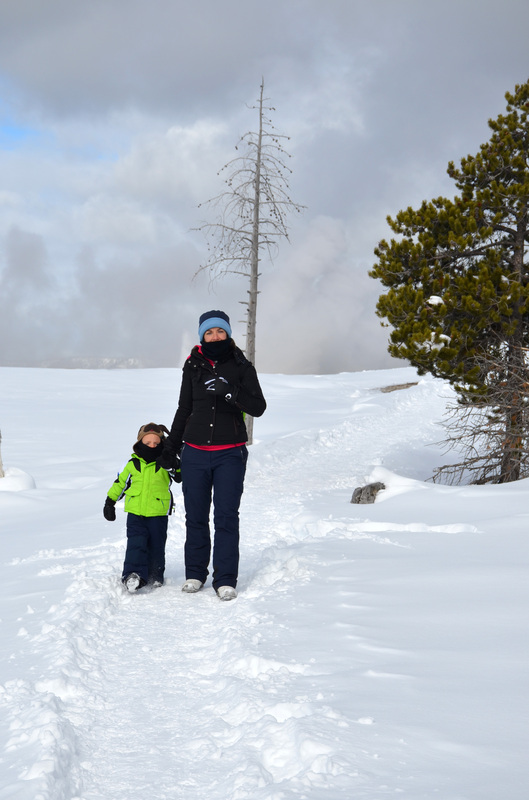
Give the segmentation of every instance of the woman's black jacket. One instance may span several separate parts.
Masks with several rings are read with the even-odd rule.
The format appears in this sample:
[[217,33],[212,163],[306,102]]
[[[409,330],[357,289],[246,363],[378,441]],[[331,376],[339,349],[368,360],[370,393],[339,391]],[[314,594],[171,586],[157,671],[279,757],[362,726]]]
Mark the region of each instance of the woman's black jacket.
[[[255,368],[238,347],[234,345],[227,355],[213,366],[210,361],[203,356],[198,347],[194,347],[183,368],[181,387],[178,406],[164,449],[162,459],[169,464],[180,450],[183,442],[203,446],[209,446],[244,443],[248,440],[243,411],[254,417],[262,416],[266,408],[266,403],[260,386]],[[215,377],[223,377],[235,390],[234,401],[230,402],[208,390],[206,382]]]

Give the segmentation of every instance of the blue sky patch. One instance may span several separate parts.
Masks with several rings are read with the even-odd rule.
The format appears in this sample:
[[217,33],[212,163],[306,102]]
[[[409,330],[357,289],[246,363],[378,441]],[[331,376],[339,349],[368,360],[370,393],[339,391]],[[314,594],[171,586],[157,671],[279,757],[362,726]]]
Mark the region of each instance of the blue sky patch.
[[19,146],[25,144],[31,140],[36,140],[43,137],[40,131],[22,125],[18,125],[9,121],[0,121],[0,146],[4,149],[15,149]]

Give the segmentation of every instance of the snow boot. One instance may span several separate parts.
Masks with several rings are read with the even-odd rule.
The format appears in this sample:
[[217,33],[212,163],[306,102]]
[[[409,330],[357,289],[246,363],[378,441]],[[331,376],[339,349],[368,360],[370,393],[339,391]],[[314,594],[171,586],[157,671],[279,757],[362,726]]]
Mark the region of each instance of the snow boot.
[[187,579],[182,586],[182,591],[188,593],[195,593],[199,591],[202,587],[204,585],[203,582],[197,579]]
[[139,587],[141,589],[142,581],[138,574],[133,572],[123,579],[123,582],[127,590],[131,593],[135,593]]
[[237,593],[234,587],[228,586],[221,586],[216,589],[217,596],[222,600],[227,601],[237,598]]

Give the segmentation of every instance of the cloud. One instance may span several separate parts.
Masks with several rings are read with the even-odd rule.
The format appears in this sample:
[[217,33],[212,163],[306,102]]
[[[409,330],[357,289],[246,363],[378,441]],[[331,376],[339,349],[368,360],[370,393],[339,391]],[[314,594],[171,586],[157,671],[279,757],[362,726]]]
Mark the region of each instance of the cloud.
[[225,161],[233,156],[233,142],[228,146],[226,140],[227,126],[219,121],[202,119],[188,126],[174,125],[156,135],[144,136],[134,142],[129,152],[115,164],[114,177],[116,187],[126,194],[162,205],[166,203],[178,203],[181,197],[197,205],[209,196],[213,183],[212,179]]
[[10,191],[0,191],[0,205],[3,209],[10,208],[14,208],[18,206],[22,203],[22,199],[20,195],[14,192]]
[[39,296],[42,291],[50,288],[52,280],[46,269],[47,263],[47,255],[45,246],[42,237],[15,227],[8,232],[5,243],[6,265],[2,274],[2,288],[4,293],[14,299],[18,297],[19,303]]
[[[344,220],[327,217],[318,217],[311,220],[310,228],[304,231],[303,240],[293,246],[269,272],[263,264],[261,281],[262,295],[258,333],[259,366],[266,372],[280,371],[304,373],[311,372],[324,373],[373,368],[374,360],[381,367],[395,366],[396,362],[388,356],[382,358],[384,336],[378,326],[371,325],[379,292],[375,282],[366,275],[371,264],[359,257],[358,243],[350,235],[351,228]],[[277,353],[281,353],[281,368],[277,367]]]
[[77,212],[77,223],[81,240],[91,240],[94,244],[111,241],[116,245],[122,244],[129,245],[139,244],[146,245],[154,245],[156,238],[156,223],[152,216],[139,205],[122,198],[115,198],[110,195],[99,194],[90,197],[82,207]]
[[42,237],[13,226],[7,233],[4,243],[3,257],[0,261],[0,363],[16,365],[22,363],[29,365],[38,365],[47,352],[51,342],[55,336],[55,323],[54,316],[58,306],[55,281],[51,270],[46,246]]
[[207,275],[192,279],[205,257],[204,240],[194,229],[207,217],[208,207],[197,207],[226,188],[217,172],[233,157],[240,136],[257,125],[255,106],[262,75],[277,131],[288,135],[291,197],[307,209],[291,220],[291,242],[282,242],[274,264],[263,262],[258,312],[257,365],[267,371],[323,372],[384,367],[396,363],[387,355],[387,333],[373,311],[382,286],[368,277],[377,241],[390,235],[385,216],[440,194],[453,195],[454,187],[446,174],[447,162],[476,151],[489,136],[486,120],[504,111],[504,93],[528,78],[526,43],[529,9],[525,0],[510,0],[509,10],[477,0],[376,0],[363,4],[342,0],[271,0],[266,4],[205,0],[184,4],[168,0],[95,0],[91,2],[3,0],[0,31],[0,289],[0,363],[32,364],[76,357],[136,358],[149,365],[178,364],[194,340],[198,315],[210,306],[225,307],[234,322],[237,339],[244,345],[243,306],[248,286],[242,277],[230,276],[209,287]]

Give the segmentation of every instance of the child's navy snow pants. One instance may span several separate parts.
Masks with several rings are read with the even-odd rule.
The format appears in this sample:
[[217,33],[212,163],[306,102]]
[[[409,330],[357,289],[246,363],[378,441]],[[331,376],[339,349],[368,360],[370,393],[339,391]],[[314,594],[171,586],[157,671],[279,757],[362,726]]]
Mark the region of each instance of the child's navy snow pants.
[[133,514],[129,512],[127,516],[127,545],[122,577],[123,579],[133,572],[137,573],[145,583],[158,582],[163,583],[165,566],[165,549],[167,536],[168,516],[145,517]]
[[211,542],[209,521],[211,502],[213,493],[213,514],[214,530],[213,553],[213,587],[228,586],[236,587],[237,582],[239,558],[239,509],[243,488],[248,452],[245,445],[221,450],[205,451],[184,444],[181,455],[182,486],[186,515],[186,540],[184,548],[186,579],[196,579],[206,582],[211,553]]

